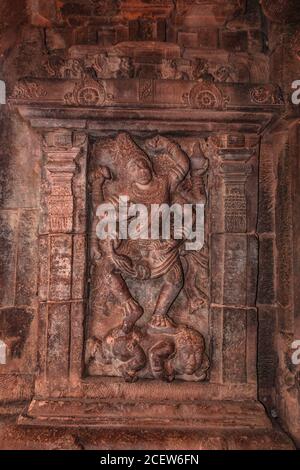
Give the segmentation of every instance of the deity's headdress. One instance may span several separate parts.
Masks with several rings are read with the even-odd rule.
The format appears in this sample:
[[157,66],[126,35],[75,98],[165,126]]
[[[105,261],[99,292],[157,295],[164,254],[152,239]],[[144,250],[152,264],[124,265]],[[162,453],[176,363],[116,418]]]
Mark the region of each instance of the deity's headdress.
[[146,153],[137,145],[128,133],[124,132],[120,132],[116,138],[112,138],[108,139],[97,145],[95,151],[97,155],[98,151],[97,148],[99,144],[99,153],[106,148],[109,150],[110,158],[111,162],[100,162],[103,164],[108,164],[110,163],[121,172],[125,171],[129,163],[134,160],[144,160],[152,168],[152,163],[150,159]]

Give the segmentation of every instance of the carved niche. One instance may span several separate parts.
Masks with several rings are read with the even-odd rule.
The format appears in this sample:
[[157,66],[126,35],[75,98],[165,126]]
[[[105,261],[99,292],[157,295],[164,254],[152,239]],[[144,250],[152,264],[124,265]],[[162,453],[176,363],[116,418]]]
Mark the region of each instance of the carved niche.
[[[101,202],[110,203],[116,207],[120,196],[127,197],[128,204],[142,204],[149,209],[151,204],[201,204],[206,205],[208,161],[202,150],[203,141],[187,138],[176,141],[160,135],[145,139],[133,137],[127,133],[121,132],[116,135],[98,140],[93,147],[89,173],[90,197],[92,212],[90,239],[90,256],[91,262],[88,337],[86,345],[86,366],[90,375],[122,377],[130,383],[140,378],[171,381],[175,378],[188,381],[201,381],[206,379],[209,370],[208,345],[208,252],[206,240],[199,250],[187,250],[184,237],[180,240],[174,236],[167,240],[160,235],[156,240],[151,238],[102,240],[96,237],[97,208]],[[140,232],[150,234],[150,219],[144,218],[139,227]],[[125,221],[121,216],[118,212],[118,224]],[[127,224],[129,217],[126,213],[125,218]]]

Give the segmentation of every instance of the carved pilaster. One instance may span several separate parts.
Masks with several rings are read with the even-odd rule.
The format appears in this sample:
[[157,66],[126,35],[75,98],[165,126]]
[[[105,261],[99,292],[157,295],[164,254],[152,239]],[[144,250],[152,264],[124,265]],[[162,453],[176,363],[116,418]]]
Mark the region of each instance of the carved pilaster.
[[[223,223],[222,231],[226,233],[246,233],[248,231],[249,207],[249,202],[247,196],[247,186],[248,179],[253,172],[253,166],[251,160],[255,153],[255,147],[256,142],[253,138],[242,135],[222,135],[211,139],[214,148],[215,158],[218,163],[218,173],[222,181],[224,190]],[[256,197],[253,190],[251,197]]]
[[[224,211],[225,225],[225,232],[232,233],[245,233],[247,230],[247,205],[245,185],[248,177],[251,172],[251,166],[245,162],[250,158],[251,154],[247,151],[244,153],[232,153],[224,150],[221,154],[221,158],[223,159],[222,170],[225,187]],[[232,158],[236,157],[239,161],[227,161],[228,158]]]
[[215,162],[211,185],[212,212],[216,206],[220,217],[212,219],[212,233],[210,242],[212,255],[211,264],[211,275],[212,325],[219,323],[223,327],[214,331],[214,342],[223,346],[219,351],[219,366],[213,369],[214,378],[227,384],[232,383],[248,384],[249,390],[256,384],[256,371],[252,364],[256,362],[256,339],[257,317],[255,306],[255,299],[257,272],[257,241],[253,231],[253,214],[257,201],[257,180],[255,149],[257,142],[254,137],[241,134],[221,135],[210,138],[210,151]]
[[37,382],[37,390],[39,394],[58,396],[61,390],[69,390],[71,394],[79,387],[81,372],[80,358],[82,354],[82,326],[84,311],[84,282],[86,259],[85,253],[86,237],[86,209],[85,204],[86,158],[81,158],[86,151],[85,135],[65,130],[50,132],[44,135],[44,146],[45,164],[41,198],[42,214],[40,228],[40,324],[39,331],[40,337],[39,376]]
[[73,180],[75,176],[77,167],[76,160],[80,155],[81,147],[75,146],[73,140],[74,137],[71,132],[65,131],[60,131],[47,134],[45,140],[44,152],[46,157],[46,167],[48,183],[48,196],[46,201],[48,217],[49,217],[48,224],[49,232],[54,233],[69,233],[73,231],[74,227],[74,199]]
[[76,166],[75,165],[75,159],[78,153],[77,149],[73,150],[67,151],[53,151],[47,152],[48,160],[47,168],[50,174],[51,182],[51,193],[48,197],[49,218],[50,226],[50,231],[55,233],[60,232],[71,232],[73,228],[73,211],[74,207],[72,189],[72,182]]

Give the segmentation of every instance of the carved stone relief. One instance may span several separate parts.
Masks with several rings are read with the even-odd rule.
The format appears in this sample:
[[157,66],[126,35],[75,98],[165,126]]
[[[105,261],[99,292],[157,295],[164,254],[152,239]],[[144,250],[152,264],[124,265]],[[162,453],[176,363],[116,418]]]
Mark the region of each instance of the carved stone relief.
[[65,94],[64,100],[66,104],[78,106],[82,105],[86,106],[92,106],[103,105],[107,97],[105,89],[101,82],[96,81],[91,79],[86,79],[76,83],[76,84],[72,92],[69,92]]
[[250,90],[250,94],[251,100],[253,103],[262,104],[283,104],[284,100],[283,95],[281,89],[277,86],[269,85],[265,85],[263,86],[255,87]]
[[12,97],[14,99],[26,99],[39,98],[43,97],[47,95],[47,91],[44,89],[38,84],[31,80],[23,80],[16,85],[13,92]]
[[183,94],[183,101],[188,103],[192,108],[205,109],[225,109],[227,104],[230,102],[230,98],[222,93],[218,87],[212,84],[206,82],[195,85],[188,94]]
[[[294,332],[293,315],[293,253],[297,256],[297,188],[291,176],[298,170],[297,144],[292,141],[280,154],[277,133],[290,126],[296,131],[297,114],[290,115],[280,90],[288,91],[300,56],[299,27],[293,21],[299,18],[298,0],[18,0],[14,2],[0,1],[0,62],[9,100],[1,119],[1,172],[0,266],[0,400],[33,400],[19,419],[19,424],[72,427],[72,433],[64,433],[63,446],[104,447],[103,430],[106,426],[108,448],[139,446],[149,448],[150,442],[142,444],[141,435],[150,436],[154,446],[183,448],[285,446],[273,429],[257,397],[280,395],[282,414],[293,413],[290,430],[298,429],[299,374],[287,359]],[[205,213],[204,244],[200,249],[187,250],[185,237],[100,240],[96,235],[97,209],[102,202],[116,206],[120,195],[149,209],[152,204],[203,204]],[[19,427],[13,432],[9,422],[9,439],[19,445],[22,432]],[[136,227],[147,232],[152,226],[144,216]],[[57,444],[51,429],[44,434],[48,446]],[[92,439],[75,427],[92,426]],[[264,149],[264,139],[270,130],[273,144]],[[289,156],[295,149],[295,161],[290,167]],[[135,218],[126,214],[125,221],[131,224]],[[0,447],[7,425],[0,432]],[[133,425],[143,431],[133,435]],[[278,343],[278,330],[285,344]],[[291,221],[292,205],[296,210]]]
[[39,75],[51,78],[70,79],[82,79],[88,76],[95,79],[138,78],[184,80],[191,80],[226,83],[264,83],[268,76],[268,61],[264,55],[258,53],[254,61],[251,56],[231,54],[223,57],[211,58],[197,56],[189,59],[178,58],[175,49],[172,57],[168,58],[161,57],[158,51],[153,53],[153,57],[149,57],[149,61],[144,59],[140,61],[131,51],[126,51],[125,45],[119,44],[117,46],[108,48],[99,53],[88,52],[82,57],[80,53],[76,54],[76,47],[71,53],[78,57],[63,56],[52,54],[44,63]]
[[[200,251],[187,251],[182,241],[176,239],[98,240],[95,234],[97,206],[104,201],[117,205],[118,196],[127,196],[129,203],[143,204],[150,208],[151,204],[206,204],[208,161],[201,148],[201,142],[195,139],[180,143],[159,135],[146,140],[140,139],[135,140],[126,132],[95,142],[90,169],[90,190],[93,215],[90,249],[91,255],[91,277],[89,333],[86,350],[86,362],[90,374],[121,376],[127,381],[134,381],[141,377],[171,381],[175,378],[191,381],[205,381],[209,367],[207,352],[208,288],[208,252],[206,243]],[[147,221],[140,231],[151,229]]]

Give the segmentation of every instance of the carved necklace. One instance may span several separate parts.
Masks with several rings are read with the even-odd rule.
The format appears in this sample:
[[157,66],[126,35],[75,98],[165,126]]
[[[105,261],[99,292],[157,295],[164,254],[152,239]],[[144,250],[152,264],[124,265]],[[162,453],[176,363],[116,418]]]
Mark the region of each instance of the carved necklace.
[[136,183],[133,183],[130,188],[130,192],[132,196],[131,198],[134,202],[147,203],[161,203],[166,202],[167,190],[167,185],[166,181],[162,178],[156,178],[150,183],[150,187],[145,188],[145,189],[138,187]]

